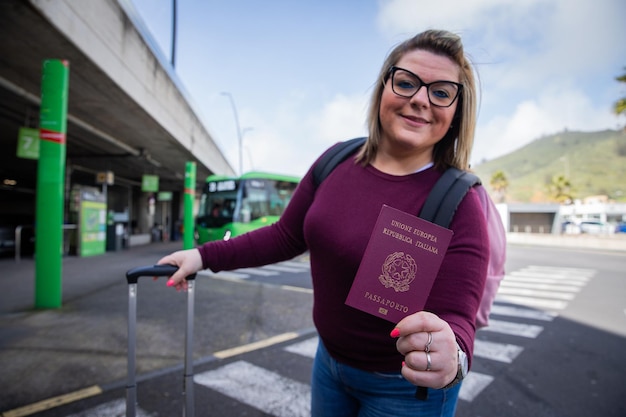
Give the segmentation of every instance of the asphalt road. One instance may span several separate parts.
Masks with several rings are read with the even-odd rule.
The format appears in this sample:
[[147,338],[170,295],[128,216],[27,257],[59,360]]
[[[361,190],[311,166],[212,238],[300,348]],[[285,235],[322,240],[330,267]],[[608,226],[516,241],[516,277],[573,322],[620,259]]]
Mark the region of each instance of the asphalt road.
[[[558,417],[586,417],[590,416],[623,417],[626,413],[626,389],[623,383],[626,367],[623,358],[626,346],[626,256],[622,253],[536,247],[509,246],[506,276],[498,295],[489,327],[478,332],[473,369],[463,386],[457,416]],[[198,284],[197,302],[205,321],[195,329],[202,354],[196,359],[194,392],[196,416],[260,416],[295,417],[308,415],[309,377],[317,337],[306,316],[310,308],[310,279],[306,259],[255,270],[243,270],[208,276],[211,288],[219,290],[220,297],[210,296],[224,301],[211,309],[200,301],[209,296]],[[182,366],[172,365],[160,371],[141,375],[138,392],[139,416],[179,416],[185,402],[182,396]],[[124,384],[112,384],[101,394],[39,413],[35,416],[124,416]],[[214,350],[219,343],[209,342],[214,326],[242,326],[246,323],[239,349]],[[276,328],[292,328],[295,330],[264,339],[250,332],[266,331],[269,335]],[[258,309],[273,308],[282,302],[287,307],[270,315],[258,313]],[[274,322],[252,323],[256,317],[268,317]],[[235,304],[226,302],[232,294],[237,294]],[[158,309],[151,306],[149,314],[158,314]],[[220,315],[213,312],[219,306]]]

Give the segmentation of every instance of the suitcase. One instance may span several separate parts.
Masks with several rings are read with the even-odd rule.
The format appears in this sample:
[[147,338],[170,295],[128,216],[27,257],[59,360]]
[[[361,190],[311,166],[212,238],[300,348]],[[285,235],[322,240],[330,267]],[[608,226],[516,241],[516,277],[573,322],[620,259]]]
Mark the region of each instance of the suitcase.
[[[128,284],[129,298],[128,323],[128,362],[126,396],[126,417],[135,417],[137,405],[136,358],[136,331],[137,309],[137,283],[139,278],[145,276],[153,277],[160,276],[170,276],[176,272],[178,268],[173,265],[152,265],[130,269],[126,274]],[[184,373],[182,394],[185,398],[183,412],[183,417],[194,417],[193,374],[193,357],[192,353],[193,341],[194,291],[195,273],[185,278],[188,282],[187,299],[187,315],[185,335]]]

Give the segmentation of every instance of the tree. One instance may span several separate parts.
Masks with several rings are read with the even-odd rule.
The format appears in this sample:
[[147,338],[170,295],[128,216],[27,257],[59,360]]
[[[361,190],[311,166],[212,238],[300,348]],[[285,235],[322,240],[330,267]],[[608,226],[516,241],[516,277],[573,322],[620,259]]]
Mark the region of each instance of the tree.
[[[614,112],[618,115],[622,114],[626,114],[626,97],[624,97],[620,99],[614,104]],[[616,80],[623,83],[626,83],[626,72],[624,74],[618,77],[616,77]],[[626,71],[626,67],[623,69]]]
[[505,197],[507,189],[509,185],[508,179],[503,171],[499,170],[492,174],[490,181],[490,185],[492,189],[496,195],[496,200],[499,202],[504,202]]
[[571,182],[563,175],[557,175],[552,178],[551,182],[547,186],[548,192],[550,196],[554,201],[565,204],[573,203],[573,192]]

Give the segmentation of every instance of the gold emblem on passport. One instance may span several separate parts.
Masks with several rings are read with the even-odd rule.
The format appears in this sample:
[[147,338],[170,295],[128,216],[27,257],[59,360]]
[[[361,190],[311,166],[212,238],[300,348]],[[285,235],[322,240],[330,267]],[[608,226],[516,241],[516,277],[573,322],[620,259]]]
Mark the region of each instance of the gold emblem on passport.
[[404,292],[409,290],[411,282],[415,279],[417,270],[417,264],[412,256],[403,252],[394,252],[386,257],[385,261],[382,266],[382,275],[379,276],[379,281],[387,288],[392,288],[397,292]]

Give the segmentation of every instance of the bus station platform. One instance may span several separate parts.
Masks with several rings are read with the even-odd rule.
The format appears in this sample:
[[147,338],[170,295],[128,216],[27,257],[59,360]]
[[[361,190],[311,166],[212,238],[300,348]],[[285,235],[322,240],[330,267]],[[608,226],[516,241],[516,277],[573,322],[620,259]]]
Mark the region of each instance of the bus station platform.
[[[177,242],[155,243],[89,257],[66,256],[62,260],[62,307],[55,309],[35,309],[35,262],[33,258],[22,258],[19,262],[11,257],[0,259],[0,282],[4,289],[0,293],[0,367],[2,374],[0,381],[0,413],[88,387],[124,378],[126,361],[127,297],[126,271],[137,266],[154,264],[163,256],[173,251],[182,249],[182,241]],[[158,343],[169,343],[166,339]]]
[[[11,257],[0,259],[0,370],[0,412],[1,416],[54,415],[44,412],[56,405],[109,391],[124,389],[127,371],[127,337],[128,289],[125,272],[138,266],[153,265],[163,256],[182,248],[182,241],[152,243],[89,257],[64,257],[62,265],[63,302],[59,309],[34,309],[35,261],[31,258],[23,258],[18,263]],[[311,313],[312,298],[310,293],[300,292],[285,293],[279,286],[261,285],[243,280],[203,279],[204,271],[196,282],[194,360],[205,361],[217,352],[255,343],[289,333],[312,329]],[[165,286],[165,278],[152,283],[152,278],[140,279],[138,287],[137,360],[138,376],[171,370],[182,363],[186,295]],[[615,238],[609,248],[596,242],[590,247],[599,250],[626,252],[626,239]],[[552,242],[517,240],[512,236],[508,244],[525,245],[556,244]],[[591,249],[581,239],[576,239],[577,248]]]
[[[23,258],[18,263],[12,258],[0,259],[0,336],[0,416],[50,415],[56,405],[79,400],[83,397],[125,389],[127,374],[128,285],[125,277],[126,271],[139,266],[153,265],[163,256],[182,248],[182,241],[153,243],[89,257],[64,257],[62,264],[63,302],[59,309],[34,309],[35,261],[31,258]],[[233,279],[208,279],[203,271],[195,282],[194,361],[211,361],[217,352],[253,344],[312,327],[311,315],[312,299],[310,292],[293,292],[288,295],[279,286],[261,285]],[[137,376],[143,378],[174,369],[183,362],[186,294],[167,287],[164,277],[155,282],[149,277],[139,279],[137,290]]]

